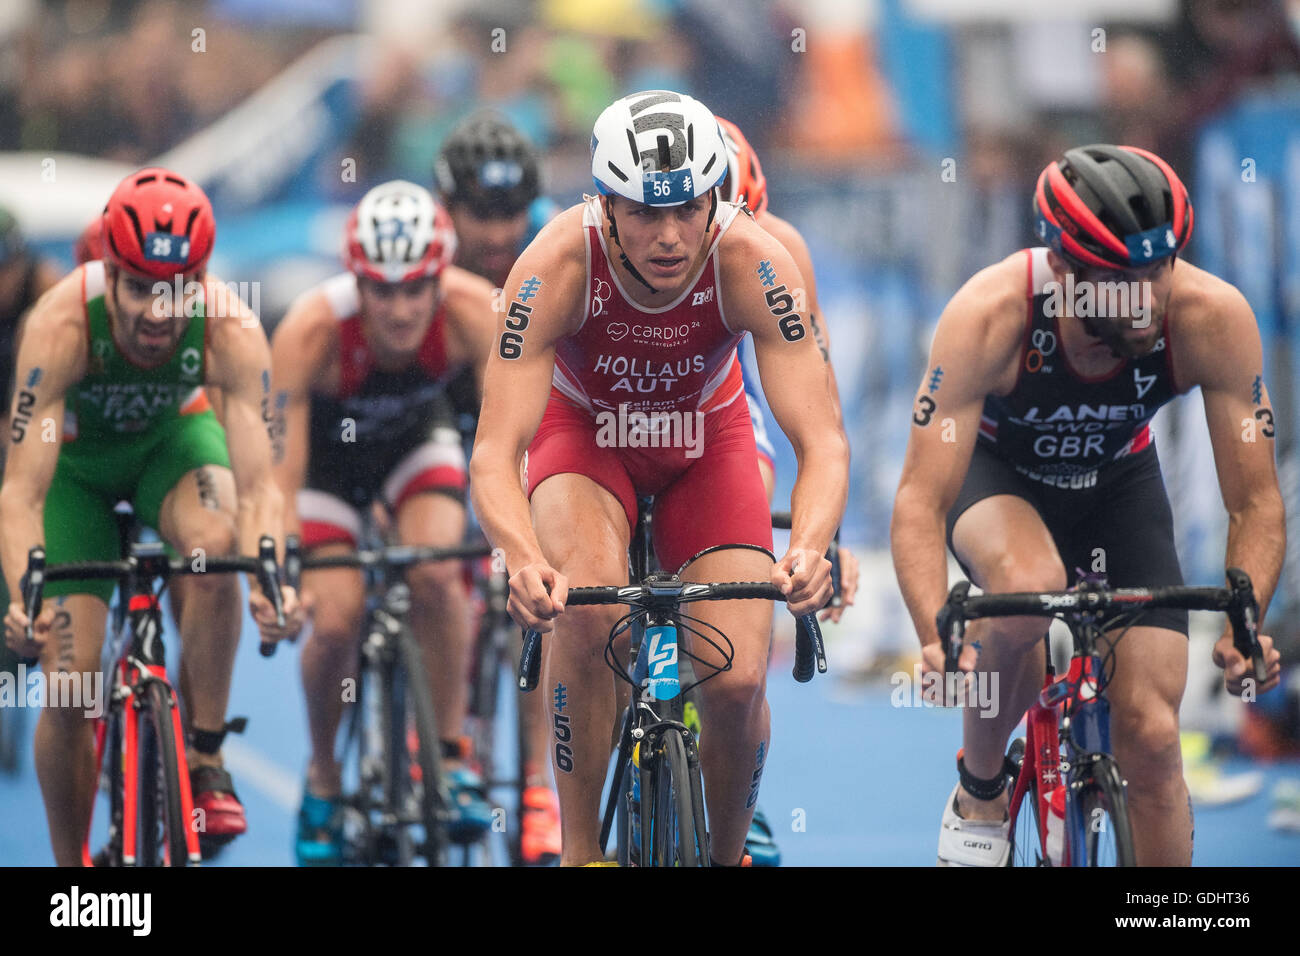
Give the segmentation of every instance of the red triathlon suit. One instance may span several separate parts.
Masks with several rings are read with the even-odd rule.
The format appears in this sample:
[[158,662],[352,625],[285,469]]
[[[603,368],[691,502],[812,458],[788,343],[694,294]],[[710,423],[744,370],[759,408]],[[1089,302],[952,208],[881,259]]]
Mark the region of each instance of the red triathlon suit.
[[[726,326],[716,247],[740,209],[730,203],[719,203],[716,234],[699,273],[674,302],[655,309],[640,307],[627,295],[610,265],[600,202],[588,196],[583,218],[587,258],[587,285],[583,323],[577,332],[557,343],[552,388],[545,414],[526,454],[524,481],[529,498],[544,479],[563,472],[584,475],[605,488],[622,503],[630,528],[636,525],[638,496],[654,496],[654,544],[662,568],[679,571],[703,550],[737,544],[772,550],[770,513],[757,464],[757,452],[735,346],[744,336]],[[662,416],[653,427],[637,420],[651,415]]]
[[414,363],[396,372],[379,370],[364,335],[355,276],[344,272],[316,287],[325,295],[339,324],[340,387],[335,395],[313,394],[311,398],[308,475],[297,499],[304,549],[334,542],[358,545],[371,503],[378,499],[394,512],[414,493],[439,492],[463,501],[466,484],[466,464],[459,432],[455,429],[444,385],[457,369],[448,367],[445,346],[445,307],[440,303]]

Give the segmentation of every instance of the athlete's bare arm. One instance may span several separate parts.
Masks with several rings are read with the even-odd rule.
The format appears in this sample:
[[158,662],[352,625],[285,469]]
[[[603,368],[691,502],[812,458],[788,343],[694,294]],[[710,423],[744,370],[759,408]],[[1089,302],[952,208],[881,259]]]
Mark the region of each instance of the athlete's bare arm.
[[309,421],[312,392],[330,393],[336,388],[339,371],[339,340],[338,323],[324,293],[314,289],[296,299],[274,332],[271,345],[273,438],[272,445],[272,471],[283,500],[285,534],[301,533],[296,497],[305,482],[310,453]]
[[[586,287],[585,236],[581,226],[582,206],[577,206],[554,218],[517,260],[504,287],[505,312],[498,314],[496,335],[486,369],[482,406],[470,471],[470,485],[475,511],[488,539],[503,550],[508,571],[512,576],[511,613],[518,622],[545,632],[552,629],[551,619],[562,609],[567,587],[562,575],[547,566],[532,525],[529,505],[520,481],[520,462],[542,419],[550,392],[556,342],[576,331],[582,320]],[[534,291],[520,298],[521,287],[526,281]],[[516,601],[517,590],[524,598]]]
[[826,367],[809,329],[806,312],[800,311],[791,291],[805,286],[792,257],[776,239],[746,217],[737,218],[719,246],[726,323],[734,330],[751,333],[764,391],[775,418],[793,446],[799,467],[791,499],[793,522],[789,551],[773,569],[773,582],[789,595],[791,613],[798,615],[821,609],[830,597],[829,562],[823,557],[843,516],[848,480],[848,445],[827,388]]
[[442,275],[443,293],[447,306],[448,336],[448,360],[452,366],[467,366],[472,367],[481,402],[487,359],[496,341],[497,315],[493,310],[494,288],[486,279],[454,266],[449,266]]
[[[259,536],[269,534],[281,545],[283,541],[283,497],[272,475],[270,349],[258,317],[235,295],[225,291],[213,294],[216,285],[225,283],[210,273],[206,281],[208,301],[224,301],[227,305],[217,317],[208,318],[207,377],[223,390],[226,438],[238,500],[238,527],[241,552],[256,555]],[[277,639],[294,635],[301,626],[302,616],[291,588],[283,588],[287,622],[283,628],[276,628],[269,602],[250,581],[250,604],[264,639]]]
[[[1175,378],[1180,388],[1201,386],[1221,492],[1229,518],[1225,567],[1240,567],[1250,575],[1263,617],[1275,589],[1285,554],[1285,510],[1275,467],[1273,411],[1263,379],[1262,347],[1256,320],[1247,300],[1235,287],[1185,262],[1177,263],[1178,270],[1190,270],[1191,281],[1175,292],[1168,311],[1180,320],[1169,336]],[[1229,689],[1238,692],[1247,666],[1231,646],[1230,631],[1227,627],[1215,651],[1215,661],[1225,668]],[[1270,669],[1268,682],[1258,692],[1277,684],[1278,656],[1269,642],[1265,649]]]
[[811,332],[825,362],[829,388],[837,420],[842,422],[842,414],[836,378],[830,355],[830,342],[829,329],[822,314],[817,296],[816,283],[811,255],[806,242],[797,229],[790,222],[766,212],[758,222],[768,232],[780,241],[792,257],[804,281],[809,324]]
[[[1007,394],[1014,388],[1026,320],[1026,261],[1021,252],[977,273],[960,288],[943,311],[933,338],[927,370],[913,407],[911,431],[891,521],[891,547],[898,583],[924,648],[940,641],[933,620],[946,598],[947,578],[945,519],[964,481],[976,440],[982,406],[987,394]],[[975,649],[969,648],[963,653],[962,670],[974,667]],[[943,369],[942,384],[930,389],[931,373],[937,366]]]
[[[11,599],[6,628],[15,632],[26,627],[27,619],[21,610],[20,580],[26,569],[28,549],[44,544],[43,515],[46,495],[57,465],[62,440],[65,394],[86,374],[88,343],[80,267],[58,282],[37,301],[28,314],[25,334],[19,347],[14,370],[15,387],[6,441],[9,445],[0,495],[0,559]],[[17,649],[23,654],[34,657],[45,637],[53,603],[40,618],[36,646],[21,645]]]

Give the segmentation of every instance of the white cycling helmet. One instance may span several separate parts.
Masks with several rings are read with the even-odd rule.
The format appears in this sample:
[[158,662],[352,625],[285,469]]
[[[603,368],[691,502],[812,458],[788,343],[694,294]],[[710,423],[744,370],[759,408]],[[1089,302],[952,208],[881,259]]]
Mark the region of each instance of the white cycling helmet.
[[617,195],[639,203],[655,206],[676,206],[706,194],[721,182],[728,170],[726,149],[716,118],[706,106],[688,95],[654,89],[633,94],[617,100],[602,112],[594,124],[592,140],[592,173],[598,193],[606,196]]
[[375,187],[365,194],[347,221],[344,259],[346,267],[355,274],[386,283],[397,283],[440,274],[453,257],[456,249],[456,239],[449,215],[437,204],[429,191],[417,184],[396,179]]

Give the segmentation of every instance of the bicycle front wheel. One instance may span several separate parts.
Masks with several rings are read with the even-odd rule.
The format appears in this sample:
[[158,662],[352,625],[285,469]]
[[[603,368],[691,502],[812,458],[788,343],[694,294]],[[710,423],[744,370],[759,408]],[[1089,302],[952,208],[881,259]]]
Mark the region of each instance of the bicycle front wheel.
[[684,742],[680,733],[670,730],[664,736],[654,775],[653,861],[655,866],[671,866],[694,867],[701,865],[695,828],[690,771]]
[[421,651],[409,629],[404,628],[399,638],[399,646],[405,678],[404,694],[405,706],[400,726],[413,732],[415,747],[407,749],[417,773],[407,773],[416,787],[420,818],[424,828],[423,854],[429,866],[441,866],[447,842],[445,827],[446,807],[442,785],[441,748],[434,712],[432,692],[427,679]]
[[[1027,779],[1018,804],[1009,808],[1012,815],[1011,838],[1012,844],[1007,865],[1017,867],[1033,867],[1047,865],[1043,859],[1037,791],[1034,779]],[[1032,771],[1032,767],[1026,768],[1026,740],[1022,737],[1014,740],[1010,746],[1006,758],[1008,769],[1014,769],[1011,785],[1012,800],[1014,801],[1021,775]]]
[[139,864],[146,867],[165,866],[185,866],[188,860],[186,841],[186,822],[182,808],[177,747],[174,731],[170,688],[156,680],[149,680],[141,694],[138,743],[139,749]]
[[1101,755],[1092,763],[1090,772],[1077,787],[1075,801],[1079,818],[1075,828],[1081,830],[1082,856],[1074,865],[1090,867],[1129,867],[1137,865],[1123,780],[1116,762],[1109,755]]

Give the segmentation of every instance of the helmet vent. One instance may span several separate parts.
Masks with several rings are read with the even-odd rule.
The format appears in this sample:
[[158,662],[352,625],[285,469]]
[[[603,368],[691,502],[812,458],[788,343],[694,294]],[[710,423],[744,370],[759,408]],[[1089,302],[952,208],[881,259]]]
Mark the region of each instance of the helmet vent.
[[143,249],[145,243],[144,234],[137,214],[134,208],[130,206],[123,206],[124,210],[131,221],[133,229],[135,233],[138,246]]
[[707,175],[719,157],[714,153],[702,169],[700,173]]
[[617,167],[612,162],[608,162],[607,165],[611,172],[618,176],[621,181],[627,182],[629,178]]
[[194,223],[200,211],[196,206],[191,211],[184,228],[184,235],[189,236]]

